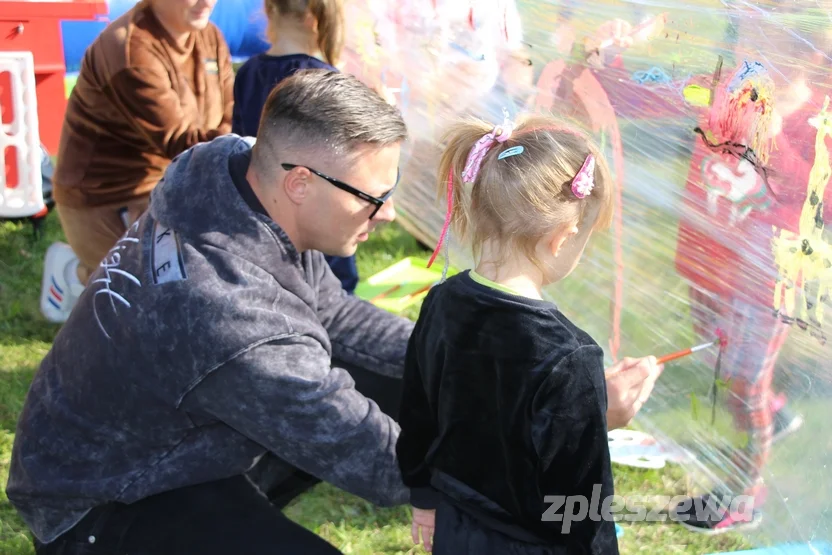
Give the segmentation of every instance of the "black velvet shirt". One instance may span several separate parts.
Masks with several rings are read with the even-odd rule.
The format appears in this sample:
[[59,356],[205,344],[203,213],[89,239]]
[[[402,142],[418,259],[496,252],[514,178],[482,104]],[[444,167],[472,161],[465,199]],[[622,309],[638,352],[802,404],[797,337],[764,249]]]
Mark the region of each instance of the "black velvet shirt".
[[[412,505],[430,510],[443,500],[475,517],[486,526],[523,541],[551,546],[554,553],[619,553],[612,520],[593,517],[592,508],[583,520],[573,522],[566,534],[561,521],[543,521],[543,516],[552,505],[545,496],[584,496],[589,505],[595,492],[598,513],[605,499],[614,494],[606,424],[607,402],[602,349],[550,302],[523,297],[482,284],[465,271],[434,287],[426,297],[407,351],[397,453],[405,484],[412,489]],[[563,505],[554,513],[563,515]]]

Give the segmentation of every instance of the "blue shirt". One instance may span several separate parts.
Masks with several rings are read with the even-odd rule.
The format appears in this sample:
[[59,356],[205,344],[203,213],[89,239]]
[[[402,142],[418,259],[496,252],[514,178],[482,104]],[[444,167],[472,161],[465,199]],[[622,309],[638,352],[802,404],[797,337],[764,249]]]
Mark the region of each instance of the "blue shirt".
[[[304,54],[295,54],[283,56],[274,56],[263,53],[252,57],[244,63],[236,73],[234,87],[234,104],[232,124],[232,132],[241,136],[256,136],[263,107],[269,94],[278,83],[301,69],[324,69],[338,72],[336,68],[314,57]],[[346,257],[326,256],[326,260],[345,290],[352,294],[357,286],[359,278],[355,256]]]
[[314,57],[303,54],[295,54],[284,56],[274,56],[263,53],[252,57],[243,64],[236,73],[234,88],[234,104],[232,126],[232,132],[242,136],[256,136],[263,107],[270,92],[282,80],[303,69],[324,69],[338,72],[336,68]]

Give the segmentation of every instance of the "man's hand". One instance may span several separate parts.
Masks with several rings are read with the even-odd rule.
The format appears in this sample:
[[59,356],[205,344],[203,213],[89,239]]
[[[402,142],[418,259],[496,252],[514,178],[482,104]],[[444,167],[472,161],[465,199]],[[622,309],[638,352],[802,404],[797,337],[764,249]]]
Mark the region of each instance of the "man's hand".
[[620,428],[628,425],[639,411],[651,394],[656,381],[663,371],[664,366],[658,366],[655,357],[651,356],[638,359],[625,358],[606,370],[606,379],[608,399],[607,421],[609,430]]
[[412,511],[413,515],[412,532],[412,537],[414,544],[419,544],[421,539],[425,549],[428,553],[432,551],[432,545],[435,526],[435,510],[427,510],[419,509],[414,507]]

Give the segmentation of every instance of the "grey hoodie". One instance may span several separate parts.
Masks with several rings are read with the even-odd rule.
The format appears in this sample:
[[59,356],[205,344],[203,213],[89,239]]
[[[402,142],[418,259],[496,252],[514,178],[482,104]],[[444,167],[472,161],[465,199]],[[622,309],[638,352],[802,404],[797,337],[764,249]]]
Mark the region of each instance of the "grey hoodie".
[[18,423],[7,490],[8,497],[38,539],[46,544],[76,524],[92,507],[111,501],[130,503],[166,490],[245,473],[267,452],[340,488],[383,506],[408,502],[395,455],[399,426],[356,390],[348,372],[330,366],[333,358],[389,376],[401,377],[411,323],[344,293],[320,252],[297,253],[284,231],[266,216],[254,212],[239,194],[229,174],[229,156],[250,150],[252,141],[229,135],[195,147],[176,158],[153,193],[150,209],[116,244],[93,277],[34,378]]

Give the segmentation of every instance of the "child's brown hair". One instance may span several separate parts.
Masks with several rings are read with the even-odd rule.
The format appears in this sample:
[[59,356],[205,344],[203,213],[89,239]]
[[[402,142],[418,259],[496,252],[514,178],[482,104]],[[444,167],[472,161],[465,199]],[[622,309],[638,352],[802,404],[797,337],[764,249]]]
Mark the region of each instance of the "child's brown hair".
[[[494,240],[502,247],[501,256],[517,248],[538,265],[535,247],[543,236],[562,225],[578,225],[581,230],[589,226],[594,230],[607,229],[612,222],[614,185],[606,162],[598,147],[583,133],[549,116],[532,115],[520,118],[507,141],[495,143],[484,157],[480,170],[473,183],[463,183],[462,176],[469,153],[480,138],[494,130],[494,125],[475,119],[459,122],[444,137],[445,148],[440,161],[437,187],[441,198],[446,196],[450,171],[453,179],[453,203],[450,222],[459,238],[468,241],[477,258],[485,241]],[[580,199],[572,190],[573,181],[591,153],[596,160],[592,178],[594,186],[591,193]]]
[[[317,20],[318,39],[318,46],[327,63],[335,67],[340,60],[344,43],[345,21],[343,0],[265,0],[265,10],[268,17],[271,21],[277,16],[287,16],[302,19],[308,12]],[[270,41],[274,42],[274,37],[269,37]]]

